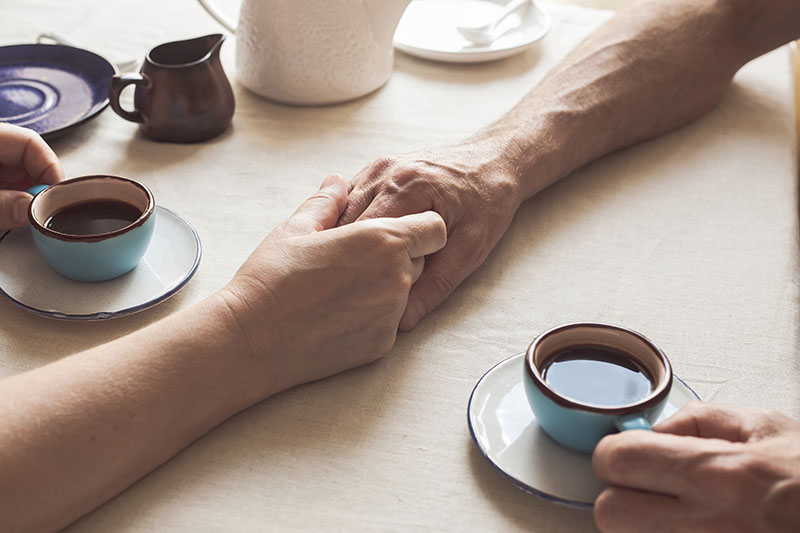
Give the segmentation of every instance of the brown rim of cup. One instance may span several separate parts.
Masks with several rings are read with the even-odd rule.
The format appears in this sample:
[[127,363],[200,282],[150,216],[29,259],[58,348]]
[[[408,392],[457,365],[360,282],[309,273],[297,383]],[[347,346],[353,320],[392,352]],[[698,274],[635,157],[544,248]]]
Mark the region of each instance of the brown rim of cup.
[[[658,404],[669,394],[671,388],[673,376],[670,362],[664,353],[650,340],[638,332],[619,326],[609,324],[585,322],[586,323],[570,323],[554,327],[538,335],[529,346],[525,354],[525,363],[526,371],[536,387],[548,398],[555,403],[563,407],[605,414],[622,415],[646,410]],[[582,402],[563,396],[551,388],[540,371],[533,362],[534,350],[540,342],[548,336],[558,332],[574,328],[593,328],[612,329],[634,337],[641,341],[657,355],[664,366],[666,378],[661,380],[650,394],[638,402],[619,406],[600,406]]]
[[[155,210],[155,201],[152,192],[144,185],[134,180],[120,176],[102,174],[83,176],[69,179],[50,186],[35,196],[28,206],[28,219],[32,227],[45,236],[64,241],[73,242],[97,242],[121,235],[143,225]],[[148,203],[141,216],[127,226],[111,232],[87,235],[74,235],[55,231],[47,228],[33,217],[33,209],[36,201],[43,195],[56,188],[82,181],[94,180],[99,178],[124,181],[133,185],[143,191],[148,199]]]

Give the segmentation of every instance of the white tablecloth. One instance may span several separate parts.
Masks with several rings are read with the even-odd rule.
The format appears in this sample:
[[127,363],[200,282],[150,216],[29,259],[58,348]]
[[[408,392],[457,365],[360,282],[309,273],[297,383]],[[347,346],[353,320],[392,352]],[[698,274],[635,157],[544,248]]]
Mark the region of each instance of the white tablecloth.
[[[677,373],[706,400],[744,406],[774,407],[800,418],[800,374],[797,158],[790,54],[784,49],[751,63],[738,76],[721,105],[700,121],[664,137],[607,157],[553,186],[522,206],[511,228],[489,259],[446,303],[410,334],[401,334],[391,354],[375,364],[281,394],[234,417],[138,483],[72,526],[74,531],[498,530],[575,531],[593,529],[590,512],[557,506],[517,490],[492,469],[472,443],[466,423],[466,404],[475,382],[493,364],[524,349],[536,333],[560,323],[585,320],[617,323],[645,333],[667,352]],[[158,307],[126,318],[96,323],[68,323],[39,318],[0,300],[0,377],[25,371],[139,328],[201,298],[223,285],[266,233],[286,217],[332,171],[349,177],[377,156],[456,142],[504,113],[608,14],[574,7],[547,4],[555,20],[551,32],[531,50],[507,60],[481,65],[444,65],[397,54],[395,72],[384,89],[347,105],[318,108],[287,107],[265,101],[235,84],[233,38],[223,46],[223,56],[238,99],[233,129],[209,143],[194,145],[156,144],[137,134],[137,127],[108,112],[52,143],[70,176],[105,172],[137,178],[151,187],[160,203],[187,218],[199,231],[205,251],[197,275],[181,293]],[[141,55],[158,43],[220,30],[194,2],[4,0],[0,18],[0,44],[31,42],[43,31],[56,30],[117,60]]]

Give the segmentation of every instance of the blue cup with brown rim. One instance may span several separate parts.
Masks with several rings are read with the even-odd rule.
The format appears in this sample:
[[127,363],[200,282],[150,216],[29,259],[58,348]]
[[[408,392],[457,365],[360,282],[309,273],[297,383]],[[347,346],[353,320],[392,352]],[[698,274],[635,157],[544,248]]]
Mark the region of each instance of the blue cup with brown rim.
[[583,453],[591,453],[599,441],[608,434],[631,429],[649,429],[666,405],[673,379],[671,364],[665,354],[653,343],[641,334],[619,326],[597,323],[573,323],[552,328],[538,336],[530,345],[524,358],[523,379],[527,399],[539,425],[550,437],[564,446]]
[[142,259],[151,241],[155,224],[155,200],[150,190],[142,184],[125,177],[106,175],[93,175],[70,179],[37,191],[28,190],[35,195],[28,209],[28,214],[33,240],[38,250],[50,266],[65,277],[79,281],[103,281],[116,278],[132,270]]

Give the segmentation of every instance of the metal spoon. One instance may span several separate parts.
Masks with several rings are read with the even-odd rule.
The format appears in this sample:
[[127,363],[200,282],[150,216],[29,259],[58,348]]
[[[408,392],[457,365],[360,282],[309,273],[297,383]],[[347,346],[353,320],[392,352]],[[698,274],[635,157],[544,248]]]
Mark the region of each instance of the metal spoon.
[[523,9],[527,9],[532,4],[532,0],[511,0],[503,9],[503,11],[492,21],[486,24],[476,27],[460,26],[456,28],[463,37],[475,44],[480,45],[484,45],[489,43],[496,39],[499,35],[496,34],[497,27],[510,16]]

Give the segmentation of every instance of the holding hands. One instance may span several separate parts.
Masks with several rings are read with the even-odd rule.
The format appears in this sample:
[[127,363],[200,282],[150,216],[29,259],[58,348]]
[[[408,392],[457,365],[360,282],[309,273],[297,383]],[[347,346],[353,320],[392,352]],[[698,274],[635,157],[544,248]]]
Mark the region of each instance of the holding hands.
[[[439,250],[446,241],[445,222],[433,211],[392,219],[378,218],[334,228],[347,203],[347,185],[335,174],[284,223],[263,240],[227,286],[206,299],[131,334],[48,365],[0,381],[0,419],[4,420],[0,438],[0,517],[10,530],[48,530],[61,528],[124,489],[228,417],[269,396],[302,383],[316,380],[372,361],[386,354],[394,343],[411,286],[423,270],[425,256]],[[112,394],[108,392],[108,382],[116,383]]]
[[599,443],[593,455],[593,466],[597,477],[611,485],[597,499],[594,510],[596,524],[604,531],[687,531],[718,532],[796,531],[800,524],[800,423],[774,411],[747,410],[697,402],[690,404],[652,431],[630,431],[608,436]]
[[340,218],[339,225],[379,217],[396,217],[431,210],[440,214],[447,228],[447,246],[427,259],[424,270],[412,288],[400,324],[400,329],[409,330],[446,299],[463,280],[483,262],[507,229],[522,200],[519,193],[512,159],[501,157],[501,149],[485,139],[434,151],[413,153],[380,159],[365,168],[352,179],[349,204]]
[[428,211],[397,218],[376,218],[336,228],[335,224],[348,204],[347,185],[339,175],[326,177],[319,191],[298,208],[291,218],[273,231],[250,256],[223,292],[256,357],[264,353],[284,354],[279,372],[273,372],[272,393],[372,361],[388,352],[395,340],[399,323],[408,300],[409,289],[423,271],[425,255],[434,253],[446,244],[446,230],[442,218],[434,212]]
[[32,197],[23,190],[38,184],[51,185],[64,180],[64,172],[55,154],[38,134],[29,129],[0,123],[0,229],[6,229],[28,225],[27,210]]

